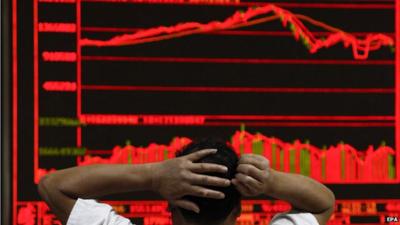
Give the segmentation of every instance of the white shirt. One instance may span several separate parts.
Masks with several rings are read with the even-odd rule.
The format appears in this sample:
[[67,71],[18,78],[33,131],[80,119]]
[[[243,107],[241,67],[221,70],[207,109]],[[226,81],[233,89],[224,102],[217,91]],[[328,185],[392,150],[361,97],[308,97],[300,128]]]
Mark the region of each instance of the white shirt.
[[[68,220],[66,225],[133,225],[128,219],[117,214],[115,212],[110,205],[102,203],[98,203],[97,201],[89,199],[78,199],[75,204],[71,212]],[[280,213],[275,215],[271,220],[270,225],[319,225],[315,217],[310,213],[289,212],[291,213]]]

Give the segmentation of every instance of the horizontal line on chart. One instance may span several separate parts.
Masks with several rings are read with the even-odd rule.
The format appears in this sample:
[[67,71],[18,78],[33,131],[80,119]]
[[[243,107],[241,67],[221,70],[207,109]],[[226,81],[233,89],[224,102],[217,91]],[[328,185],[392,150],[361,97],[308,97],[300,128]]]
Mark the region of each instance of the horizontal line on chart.
[[90,125],[97,125],[134,126],[218,126],[239,126],[242,124],[253,126],[302,126],[306,127],[323,126],[333,127],[336,126],[356,127],[371,126],[393,126],[394,124],[393,117],[377,116],[306,116],[294,115],[290,116],[276,115],[194,115],[187,114],[185,115],[161,114],[82,114],[79,119],[81,124]]
[[[246,127],[394,127],[394,122],[246,122]],[[191,126],[212,127],[216,126],[235,127],[239,127],[243,124],[241,121],[233,122],[228,121],[220,122],[216,122],[210,121],[212,122],[206,122],[203,124],[120,124],[117,126],[133,126],[137,127],[148,126],[178,126],[185,127]],[[108,124],[89,124],[92,126],[111,126]]]
[[[201,33],[199,34],[228,35],[253,36],[288,36],[293,37],[292,32],[286,31],[261,31],[253,30],[255,31],[249,30],[222,30],[220,31],[214,31],[206,33]],[[133,28],[101,27],[82,27],[80,31],[93,32],[119,32],[124,33],[131,32],[135,32],[146,29],[148,28]],[[371,33],[369,32],[346,32],[356,36],[364,36]],[[317,36],[323,36],[333,33],[331,32],[310,32]],[[386,35],[395,37],[394,31],[393,33],[387,32],[378,32]]]
[[[273,126],[278,127],[394,127],[394,123],[388,122],[247,122],[246,125],[248,127],[263,127],[267,126],[269,127]],[[208,122],[201,126],[239,126],[243,123],[239,122]]]
[[[129,115],[121,114],[110,114],[116,117],[120,116],[122,117],[131,116],[140,118],[147,117],[152,117],[165,118],[169,117],[180,118],[187,118],[191,117],[193,118],[197,118],[201,117],[205,120],[285,120],[296,121],[294,120],[315,121],[365,121],[394,121],[396,116],[384,115],[240,115],[218,114],[214,115],[210,114],[127,114]],[[89,116],[111,116],[108,114],[82,114],[82,116]]]
[[[277,2],[272,3],[280,7],[293,8],[319,8],[352,9],[395,9],[394,3],[368,3],[364,4],[348,3],[299,3]],[[224,2],[202,2],[198,3],[192,2],[175,1],[159,0],[125,0],[121,1],[117,0],[81,0],[81,2],[94,3],[129,3],[152,4],[168,4],[191,5],[214,5],[219,6],[217,5],[236,6],[259,6],[269,4],[271,4],[267,2],[241,2],[237,3],[233,2],[234,3]]]
[[255,58],[220,58],[180,57],[141,57],[119,56],[87,56],[82,56],[82,60],[91,61],[117,61],[140,62],[163,62],[186,63],[215,63],[238,64],[295,64],[332,65],[394,65],[394,60],[344,60],[322,59],[277,59]]
[[[195,116],[202,116],[207,119],[218,120],[292,120],[300,120],[311,121],[317,120],[321,121],[325,120],[332,121],[387,121],[392,121],[396,118],[393,116],[373,116],[369,115],[365,116],[327,116],[305,115],[307,116],[299,115],[192,115]],[[175,116],[181,116],[179,115],[172,115]],[[158,114],[153,116],[159,116]]]
[[191,87],[183,86],[175,87],[167,86],[131,86],[123,85],[125,86],[109,85],[83,85],[80,87],[84,90],[103,91],[148,91],[171,92],[233,92],[242,93],[246,92],[251,93],[340,93],[369,94],[394,94],[394,88],[293,88],[253,87],[201,87],[195,86]]

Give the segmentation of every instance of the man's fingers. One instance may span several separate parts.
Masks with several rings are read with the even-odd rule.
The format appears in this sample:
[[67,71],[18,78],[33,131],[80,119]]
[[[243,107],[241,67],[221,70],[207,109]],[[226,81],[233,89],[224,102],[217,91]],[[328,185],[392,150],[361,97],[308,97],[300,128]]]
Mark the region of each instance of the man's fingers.
[[217,149],[204,149],[199,151],[198,151],[185,156],[184,157],[189,160],[191,161],[195,161],[199,160],[204,157],[210,154],[213,154],[217,152]]
[[261,182],[263,181],[264,175],[263,173],[267,173],[267,171],[258,169],[254,165],[250,164],[239,164],[239,166],[237,168],[237,172],[240,173],[250,176]]
[[189,181],[191,184],[195,184],[203,186],[213,186],[226,187],[230,185],[230,181],[231,180],[218,177],[205,175],[195,174],[191,174],[189,180]]
[[221,199],[225,198],[225,197],[224,193],[217,191],[213,190],[198,186],[192,186],[192,187],[186,194],[188,195],[200,197],[216,199]]
[[268,168],[269,166],[269,161],[265,158],[263,156],[251,154],[245,154],[247,155],[243,155],[239,160],[239,164],[251,164],[258,168],[259,169],[263,170]]
[[241,173],[237,173],[235,176],[235,177],[239,182],[243,184],[251,190],[260,191],[262,188],[262,183],[261,183],[252,177]]
[[232,183],[235,187],[242,195],[247,196],[252,196],[252,194],[251,194],[249,189],[244,185],[240,183],[237,179],[232,179]]
[[229,169],[225,166],[220,165],[211,163],[192,163],[190,167],[189,168],[192,172],[199,173],[210,173],[214,172],[221,173],[226,173],[228,170]]
[[187,210],[193,211],[197,213],[201,212],[200,211],[199,207],[194,203],[190,201],[186,200],[182,200],[182,199],[180,200],[176,200],[171,202],[173,205],[183,208]]

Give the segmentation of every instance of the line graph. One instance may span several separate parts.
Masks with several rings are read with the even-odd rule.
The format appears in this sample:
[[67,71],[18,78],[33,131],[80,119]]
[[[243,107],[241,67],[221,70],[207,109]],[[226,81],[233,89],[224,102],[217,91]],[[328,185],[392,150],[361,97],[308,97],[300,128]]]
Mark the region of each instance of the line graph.
[[[89,96],[89,93],[135,92],[140,93],[192,93],[204,95],[208,93],[260,93],[319,94],[378,95],[391,96],[396,93],[394,87],[370,87],[366,88],[342,87],[292,87],[288,86],[276,87],[221,86],[213,85],[202,86],[196,85],[126,85],[130,82],[121,82],[125,85],[93,84],[83,81],[82,70],[83,61],[85,66],[92,63],[121,62],[171,63],[238,64],[317,65],[391,66],[395,64],[391,58],[369,59],[370,53],[387,47],[394,52],[394,32],[348,32],[315,19],[302,13],[294,13],[278,6],[283,4],[262,4],[243,10],[236,11],[225,19],[202,23],[198,22],[181,22],[171,26],[159,26],[136,28],[111,27],[83,25],[79,22],[73,23],[65,22],[59,23],[42,21],[38,23],[37,32],[46,33],[76,33],[77,51],[55,51],[51,49],[44,49],[40,54],[43,61],[49,63],[55,63],[60,62],[77,64],[77,74],[76,81],[62,80],[44,80],[42,87],[47,93],[57,92],[76,93],[77,102],[76,107],[77,113],[76,118],[72,118],[76,127],[76,141],[78,148],[82,146],[82,133],[86,125],[93,126],[115,125],[142,126],[202,126],[215,127],[219,126],[234,127],[245,121],[247,125],[255,127],[265,127],[269,126],[290,127],[394,127],[394,121],[367,119],[357,113],[353,117],[349,115],[343,117],[359,119],[342,119],[340,115],[331,117],[334,121],[329,121],[318,115],[282,115],[283,119],[279,120],[273,115],[262,115],[257,119],[252,119],[251,115],[241,115],[236,119],[226,119],[235,115],[225,115],[216,120],[214,116],[203,116],[198,113],[173,116],[157,111],[158,116],[149,114],[142,115],[113,113],[85,113],[87,106],[81,104],[89,100],[82,100],[83,96]],[[330,48],[341,43],[346,48],[351,48],[354,60],[344,59],[295,59],[232,57],[227,58],[208,57],[139,56],[88,54],[91,46],[98,50],[102,47],[110,47],[117,48],[167,40],[196,34],[213,34],[239,36],[269,36],[274,37],[287,36],[293,36],[295,40],[299,41],[313,54],[324,48]],[[244,30],[238,29],[280,20],[281,27],[289,29],[289,31]],[[82,32],[127,33],[115,35],[108,39],[87,38]],[[81,2],[77,2],[77,18],[81,17]],[[370,8],[374,6],[385,10],[390,8],[372,4],[364,6]],[[331,6],[340,8],[351,5],[334,4]],[[297,5],[292,3],[291,7],[304,7],[308,4],[302,4]],[[305,25],[311,25],[323,30],[311,29]],[[391,114],[383,114],[380,118],[390,118]],[[47,3],[56,4],[51,1],[38,1],[38,3]],[[34,150],[39,154],[39,144]],[[97,1],[85,1],[95,5]],[[60,124],[59,119],[53,124]]]
[[[382,34],[367,34],[365,38],[360,40],[354,36],[338,29],[315,20],[303,15],[294,15],[288,11],[271,4],[262,7],[248,8],[245,12],[239,11],[234,14],[222,22],[218,21],[214,21],[204,24],[193,22],[188,22],[169,27],[163,26],[148,29],[140,30],[133,34],[127,34],[114,37],[108,40],[103,40],[81,39],[81,46],[96,46],[98,47],[111,46],[134,45],[158,41],[190,35],[228,29],[234,29],[271,21],[277,19],[281,19],[283,27],[289,27],[293,34],[296,40],[300,40],[306,46],[310,53],[314,53],[323,48],[328,48],[342,42],[346,48],[351,46],[354,59],[367,59],[370,51],[375,51],[384,46],[393,48],[394,44],[394,40],[389,36]],[[334,32],[330,34],[325,38],[316,38],[303,24],[300,19],[305,20],[310,23],[324,28],[329,31]],[[269,13],[273,13],[276,15],[253,19],[259,16],[264,15]]]
[[[198,33],[205,35],[232,35],[255,36],[281,36],[285,37],[289,36],[293,36],[293,32],[287,31],[274,31],[252,30],[231,30],[218,30],[205,33]],[[93,32],[106,32],[127,33],[131,33],[143,30],[143,28],[125,27],[127,28],[121,27],[116,28],[114,27],[82,27],[82,31]],[[74,26],[74,24],[67,24],[64,28],[64,24],[52,23],[45,23],[42,27],[48,26],[49,28],[42,31],[51,32],[59,32],[63,31],[68,32],[71,30],[70,26]],[[319,37],[328,36],[331,32],[327,31],[323,32],[324,31],[310,31],[314,36]],[[353,35],[357,37],[361,37],[365,36],[371,33],[365,32],[346,32]],[[394,39],[394,33],[389,33],[380,33],[385,35]]]
[[[47,33],[66,33],[77,32],[77,42],[79,51],[59,51],[45,50],[41,52],[42,60],[49,63],[61,62],[83,64],[102,62],[113,62],[177,63],[246,64],[316,65],[393,66],[395,62],[391,59],[369,59],[370,53],[386,47],[394,52],[394,32],[348,32],[322,22],[304,14],[293,13],[274,4],[264,4],[237,11],[225,19],[202,23],[198,22],[181,22],[171,26],[160,26],[136,28],[111,27],[83,25],[72,23],[39,22],[38,32]],[[248,126],[257,127],[358,127],[394,127],[394,122],[381,118],[391,118],[390,114],[372,117],[358,115],[352,116],[343,116],[281,115],[262,115],[258,116],[240,115],[236,118],[232,115],[202,115],[198,113],[193,114],[173,115],[163,113],[141,115],[113,113],[109,114],[95,113],[85,113],[85,107],[82,103],[82,97],[90,93],[132,92],[145,93],[149,92],[172,93],[272,93],[308,94],[318,94],[385,95],[392,96],[396,91],[391,87],[380,88],[305,87],[284,87],[208,86],[142,85],[128,85],[90,84],[82,81],[82,67],[77,66],[77,81],[45,80],[42,84],[42,88],[47,92],[58,92],[77,93],[77,117],[66,120],[54,118],[54,122],[49,118],[46,123],[61,126],[63,120],[77,127],[77,140],[78,149],[82,148],[82,131],[91,126],[179,126],[236,127],[245,122]],[[115,48],[160,42],[169,39],[174,39],[195,34],[212,35],[291,37],[300,42],[313,54],[324,48],[330,48],[341,43],[346,48],[351,48],[354,60],[344,59],[301,59],[251,58],[185,57],[129,56],[88,54],[87,48],[101,49],[102,47]],[[266,23],[280,20],[280,26],[290,31],[280,31],[248,30],[238,29]],[[104,39],[88,38],[80,32],[111,33],[113,37]],[[62,148],[42,147],[37,146],[37,154],[48,152],[70,152]],[[317,31],[309,28],[305,24],[322,29]],[[97,152],[89,150],[86,152]]]

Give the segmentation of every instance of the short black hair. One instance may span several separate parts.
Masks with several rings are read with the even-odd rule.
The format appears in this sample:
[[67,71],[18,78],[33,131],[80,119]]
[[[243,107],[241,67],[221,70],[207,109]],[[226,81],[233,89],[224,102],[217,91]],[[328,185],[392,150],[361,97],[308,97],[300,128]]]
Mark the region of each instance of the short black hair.
[[[186,196],[183,198],[191,201],[198,205],[200,209],[200,213],[196,213],[182,208],[178,208],[186,221],[191,223],[204,224],[218,224],[224,221],[235,208],[240,206],[241,195],[240,194],[233,185],[226,187],[212,187],[204,186],[210,189],[216,190],[225,193],[225,199],[215,199],[191,196]],[[205,138],[193,142],[184,147],[181,151],[177,152],[176,157],[187,155],[203,149],[217,149],[216,153],[205,157],[195,162],[202,163],[213,163],[226,166],[228,169],[228,173],[206,173],[209,175],[225,178],[230,180],[234,178],[236,173],[236,169],[238,164],[238,157],[237,155],[229,144],[218,139],[212,138]]]

